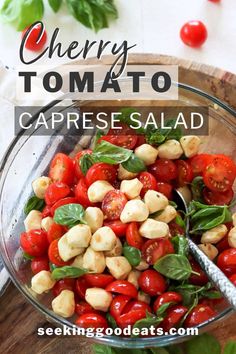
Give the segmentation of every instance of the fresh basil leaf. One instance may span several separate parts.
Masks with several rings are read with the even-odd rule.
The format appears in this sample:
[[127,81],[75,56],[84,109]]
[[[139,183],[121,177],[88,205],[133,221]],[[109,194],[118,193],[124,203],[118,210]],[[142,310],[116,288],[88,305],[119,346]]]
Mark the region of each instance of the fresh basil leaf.
[[123,248],[123,254],[130,264],[130,265],[134,266],[134,267],[139,265],[141,261],[141,254],[140,250],[134,247],[127,245],[126,243]]
[[170,239],[174,247],[176,253],[183,256],[187,256],[189,251],[188,241],[187,241],[186,237],[180,235],[176,235],[178,236],[173,237]]
[[205,354],[220,354],[221,352],[221,348],[219,343],[215,337],[207,333],[196,337],[191,340],[186,342],[185,346],[186,348],[186,352],[189,354],[200,354],[198,353]]
[[218,291],[214,290],[208,291],[204,291],[204,290],[200,293],[202,297],[205,297],[211,299],[220,299],[222,298],[222,294]]
[[182,217],[179,215],[177,215],[175,219],[175,223],[177,224],[184,229],[186,228],[186,224]]
[[62,4],[62,0],[48,0],[50,6],[53,10],[54,12],[58,12]]
[[127,170],[130,172],[134,173],[138,173],[144,171],[146,171],[146,166],[143,161],[134,154],[131,154],[131,157],[130,155],[129,159],[122,163],[122,166]]
[[199,295],[195,294],[193,301],[189,307],[188,310],[181,320],[179,325],[180,327],[183,326],[186,319],[191,312],[198,304],[198,296]]
[[140,330],[144,328],[150,328],[151,326],[155,326],[162,322],[163,321],[163,317],[151,316],[153,317],[148,317],[137,321],[133,326],[133,328],[139,328]]
[[154,132],[148,132],[150,133],[146,134],[146,139],[149,144],[153,145],[157,145],[157,146],[165,142],[166,138],[164,135],[162,135],[158,130]]
[[210,207],[202,209],[201,209],[195,212],[191,217],[191,223],[193,223],[197,221],[202,218],[208,217],[214,215],[218,215],[219,211],[221,213],[222,210],[217,208],[218,207]]
[[94,148],[98,143],[99,139],[105,135],[104,131],[100,130],[97,130],[94,140],[93,144]]
[[203,178],[199,176],[198,176],[194,178],[191,184],[191,188],[193,199],[198,201],[203,202],[203,200],[202,193],[205,186],[204,181],[203,183]]
[[84,223],[86,223],[84,219],[83,220],[84,214],[84,208],[79,204],[67,204],[56,209],[54,216],[54,220],[57,224],[64,225],[70,227],[72,227],[80,223],[86,224]]
[[178,208],[177,204],[173,201],[169,201],[169,205],[173,206],[176,210]]
[[108,322],[108,323],[110,326],[110,327],[114,329],[118,327],[116,322],[113,316],[111,316],[109,312],[106,314],[106,318]]
[[84,176],[85,174],[86,176],[87,172],[91,166],[95,163],[91,154],[84,154],[80,159],[79,164],[82,172]]
[[58,267],[53,270],[51,274],[51,275],[54,280],[58,280],[66,278],[77,278],[87,273],[88,271],[84,269],[70,266],[65,266],[63,267]]
[[[200,217],[194,222],[191,230],[190,233],[200,233],[201,231],[205,231],[213,228],[219,225],[224,223],[229,222],[233,219],[232,218],[231,214],[228,209],[226,205],[223,209],[219,209],[213,214],[211,214],[211,218],[209,218],[209,216]],[[192,217],[194,217],[194,214],[190,219],[192,222]]]
[[24,211],[25,215],[28,215],[30,211],[35,210],[42,211],[45,205],[45,201],[42,199],[41,199],[34,195],[35,196],[30,197],[28,201],[26,203],[24,207]]
[[105,345],[95,344],[93,346],[93,353],[96,354],[117,354],[117,353],[116,349]]
[[235,354],[236,352],[236,341],[231,340],[227,342],[224,348],[223,354]]
[[184,280],[188,279],[192,272],[193,273],[194,273],[189,262],[188,258],[182,255],[176,254],[168,254],[157,261],[154,265],[154,269],[156,270],[168,278],[175,280]]
[[27,260],[31,260],[35,258],[34,257],[30,255],[25,252],[23,252],[23,258]]
[[132,150],[127,149],[117,146],[106,141],[102,140],[95,148],[93,151],[92,156],[95,162],[102,162],[110,164],[118,164],[124,162],[128,160],[132,154]]
[[161,316],[165,314],[166,310],[171,306],[175,304],[175,302],[167,302],[169,303],[165,303],[160,306],[156,313],[157,316]]
[[161,215],[164,210],[163,208],[162,210],[160,210],[151,214],[149,214],[149,218],[150,218],[154,219],[160,215]]
[[[183,136],[182,131],[179,127],[176,127],[176,119],[170,119],[165,123],[165,127],[162,129],[160,129],[160,134],[164,135],[166,140],[172,139],[179,140],[180,140],[182,136]],[[170,128],[172,129],[167,129],[166,127]]]

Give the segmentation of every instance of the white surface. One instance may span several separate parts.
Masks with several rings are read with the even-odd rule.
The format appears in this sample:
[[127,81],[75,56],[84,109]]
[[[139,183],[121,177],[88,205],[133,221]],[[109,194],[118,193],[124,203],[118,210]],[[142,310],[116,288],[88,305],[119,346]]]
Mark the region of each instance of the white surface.
[[[216,4],[206,0],[115,0],[119,10],[119,19],[111,24],[110,28],[103,30],[96,34],[90,30],[85,28],[77,22],[67,13],[66,9],[62,9],[58,14],[54,14],[47,6],[44,21],[46,25],[49,37],[55,27],[60,27],[60,39],[65,45],[69,43],[73,40],[78,40],[82,45],[86,39],[95,40],[104,39],[102,40],[120,41],[127,39],[130,44],[137,44],[133,51],[137,52],[158,53],[172,55],[213,65],[236,73],[236,20],[235,16],[236,12],[236,0],[221,0],[221,4]],[[20,42],[20,33],[17,33],[14,28],[8,25],[0,24],[0,59],[7,65],[13,67],[19,64],[18,50]],[[179,30],[184,23],[193,19],[198,19],[203,21],[208,28],[209,36],[205,45],[200,49],[189,48],[182,43],[179,37]],[[53,63],[58,63],[59,59],[53,59]],[[4,1],[0,0],[0,4]],[[46,59],[41,63],[45,63]]]

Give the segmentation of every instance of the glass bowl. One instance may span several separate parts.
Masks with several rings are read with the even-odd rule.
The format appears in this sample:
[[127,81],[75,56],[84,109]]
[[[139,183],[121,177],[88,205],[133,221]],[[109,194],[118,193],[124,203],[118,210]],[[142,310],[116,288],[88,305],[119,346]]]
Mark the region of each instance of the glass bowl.
[[[0,188],[0,248],[4,263],[13,282],[31,304],[49,320],[58,326],[66,325],[72,329],[72,322],[56,315],[50,308],[50,295],[35,296],[30,289],[30,282],[32,275],[27,261],[23,259],[22,251],[19,247],[19,236],[23,229],[23,222],[24,218],[23,209],[26,201],[32,193],[31,182],[36,178],[46,173],[50,161],[57,151],[70,153],[76,149],[87,148],[91,142],[91,136],[60,136],[57,132],[49,136],[40,136],[40,127],[37,132],[39,136],[34,133],[26,137],[21,131],[10,146],[2,162]],[[95,102],[100,105],[119,106],[164,105],[197,106],[209,106],[209,136],[203,138],[203,142],[201,146],[201,152],[214,153],[223,153],[229,155],[236,161],[236,112],[221,101],[197,89],[183,84],[179,84],[179,101],[148,101],[148,86],[146,80],[142,80],[143,88],[146,94],[144,101],[136,101],[134,96],[124,96],[124,99],[117,101]],[[91,341],[118,347],[133,348],[155,347],[164,346],[181,342],[187,339],[188,335],[169,335],[146,338],[133,338],[110,336],[90,338]],[[199,332],[209,331],[217,323],[233,311],[225,302],[219,309],[219,314],[214,318],[200,325]],[[73,104],[78,107],[94,103],[76,100]],[[43,108],[45,112],[59,102],[55,102]],[[130,80],[122,80],[123,92]],[[99,101],[99,96],[95,98]],[[63,100],[69,97],[64,97]]]

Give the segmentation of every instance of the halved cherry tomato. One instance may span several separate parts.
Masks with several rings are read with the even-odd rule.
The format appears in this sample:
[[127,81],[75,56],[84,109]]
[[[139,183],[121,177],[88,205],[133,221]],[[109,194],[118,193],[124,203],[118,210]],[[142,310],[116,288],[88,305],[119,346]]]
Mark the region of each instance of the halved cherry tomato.
[[137,142],[135,146],[135,148],[141,145],[146,144],[146,139],[144,135],[138,134],[137,137],[138,138]]
[[133,298],[136,298],[138,294],[137,290],[133,284],[126,280],[115,280],[106,287],[106,291],[107,291],[120,294],[129,296]]
[[131,297],[126,295],[118,295],[113,298],[113,299],[110,306],[110,313],[115,319],[122,314],[124,309],[128,303],[131,299]]
[[149,190],[157,190],[157,182],[155,178],[151,173],[147,172],[141,172],[138,178],[139,180],[143,185],[143,187],[140,193],[141,197],[144,197],[145,193]]
[[128,200],[125,195],[124,193],[119,190],[110,190],[105,196],[103,200],[101,209],[108,220],[116,220],[120,218],[121,213],[125,206]]
[[108,274],[85,274],[84,277],[87,282],[88,283],[90,287],[104,288],[109,285],[109,284],[115,280],[114,277]]
[[151,296],[156,296],[161,294],[165,292],[167,285],[165,278],[159,273],[157,271],[150,269],[148,269],[141,273],[141,274],[138,279],[138,283],[142,291],[150,295]]
[[91,166],[87,172],[86,177],[86,184],[89,186],[98,180],[105,180],[111,183],[113,183],[116,179],[117,172],[117,168],[115,166],[104,163],[97,163],[92,166]]
[[229,279],[236,287],[236,274],[234,274],[230,276]]
[[70,189],[68,185],[64,183],[60,182],[55,182],[51,184],[50,184],[46,191],[45,196],[45,201],[47,205],[52,205],[56,203],[59,200],[66,197],[70,194]]
[[31,230],[27,232],[23,232],[20,237],[20,244],[23,250],[29,255],[35,257],[46,255],[48,247],[47,233],[44,231],[40,229],[34,229],[36,230]]
[[51,207],[47,205],[46,205],[43,210],[42,213],[42,218],[45,218],[49,216],[52,216],[51,211]]
[[165,317],[163,321],[160,325],[162,328],[163,326],[164,331],[168,331],[172,328],[174,328],[179,324],[181,320],[187,312],[188,310],[188,308],[184,306],[180,305],[176,305],[174,306],[169,308],[166,313]]
[[[34,25],[28,36],[28,37],[25,43],[25,47],[29,50],[34,51],[40,51],[44,46],[46,42],[47,38],[47,34],[45,28],[40,24],[36,24],[38,25]],[[28,26],[22,33],[22,38],[24,37],[26,32],[29,28]],[[42,35],[41,33],[42,30]]]
[[142,301],[134,300],[130,300],[124,308],[122,312],[122,314],[127,313],[131,311],[141,310],[148,311],[149,313],[153,312],[151,311],[151,307],[146,303]]
[[195,20],[193,20],[188,22],[183,25],[180,32],[180,36],[183,42],[187,45],[193,47],[200,47],[206,40],[208,35],[206,27],[201,21]]
[[79,296],[81,299],[85,299],[85,294],[87,289],[90,287],[87,281],[84,276],[82,276],[77,279],[76,278],[76,283],[75,288],[76,292]]
[[80,161],[81,157],[87,154],[92,154],[92,150],[90,149],[85,149],[87,150],[83,150],[77,153],[74,158],[75,168],[75,174],[78,179],[82,178],[83,177],[84,177],[83,173],[82,173],[80,165]]
[[218,257],[217,261],[217,265],[225,274],[229,276],[235,273],[236,273],[236,248],[229,248],[221,253]]
[[57,239],[53,241],[52,242],[49,246],[48,251],[48,255],[50,262],[56,265],[56,266],[63,267],[61,266],[69,265],[70,264],[69,260],[68,262],[64,262],[62,259],[59,254],[58,245],[58,239]]
[[233,192],[232,188],[224,192],[220,192],[212,191],[209,189],[205,187],[203,190],[203,197],[206,203],[210,205],[229,205],[232,200],[234,196],[234,192]]
[[233,160],[227,156],[223,155],[215,155],[213,159],[210,164],[208,164],[203,174],[203,179],[205,184],[210,190],[218,192],[224,192],[231,189],[236,176],[236,166]]
[[185,233],[185,232],[184,228],[183,228],[175,222],[173,221],[172,220],[169,224],[169,228],[171,236],[173,237],[179,235],[184,235]]
[[94,310],[90,304],[89,304],[85,301],[78,301],[80,302],[76,303],[75,308],[75,313],[79,316],[83,315],[84,314],[94,312]]
[[53,159],[50,165],[49,176],[54,182],[62,182],[66,184],[70,185],[73,183],[74,179],[74,165],[72,159],[68,156],[62,153],[57,153]]
[[112,221],[106,221],[104,222],[104,226],[110,227],[116,235],[118,237],[120,237],[125,236],[128,225],[123,223],[119,220],[116,220]]
[[198,325],[206,321],[207,321],[216,316],[216,311],[211,308],[211,307],[206,305],[198,304],[197,306],[193,308],[193,309],[189,314],[186,319],[184,323],[186,327],[193,327]]
[[220,253],[230,248],[230,246],[228,242],[228,236],[227,234],[224,238],[215,245]]
[[61,238],[65,232],[66,232],[64,227],[61,225],[54,223],[49,227],[47,234],[48,242],[50,243],[57,239]]
[[65,278],[58,281],[57,281],[52,290],[53,294],[55,297],[59,295],[63,290],[69,290],[74,291],[75,283],[75,279],[69,278]]
[[140,234],[138,228],[138,223],[134,222],[131,222],[128,226],[126,232],[126,240],[128,244],[129,245],[136,248],[141,249],[143,245],[144,241],[143,237]]
[[95,312],[89,312],[91,313],[87,313],[83,314],[76,319],[75,323],[78,327],[85,328],[85,329],[88,328],[98,329],[102,328],[104,329],[108,328],[108,324],[106,319],[101,315]]
[[183,160],[177,160],[176,162],[178,178],[177,176],[177,182],[178,186],[182,187],[183,186],[186,184],[191,182],[193,178],[193,173],[192,169],[190,165],[187,161]]
[[31,262],[31,269],[34,275],[35,274],[36,274],[43,270],[49,271],[49,261],[47,256],[42,256],[40,257],[35,257]]
[[190,259],[190,263],[193,271],[199,273],[199,275],[191,273],[189,280],[190,282],[191,283],[195,285],[203,286],[209,282],[208,278],[205,273],[200,266],[194,259]]
[[115,319],[119,327],[123,329],[129,326],[133,326],[137,321],[141,319],[146,318],[146,310],[144,309],[139,309],[141,310],[136,310],[123,314]]
[[135,146],[137,143],[138,139],[137,135],[134,135],[135,131],[125,124],[120,124],[119,126],[123,129],[113,128],[115,129],[110,129],[107,135],[100,138],[99,142],[103,140],[110,142],[112,144],[125,148],[132,150]]
[[174,247],[173,246],[170,240],[166,238],[156,238],[158,239],[149,240],[145,242],[142,248],[142,252],[143,256],[147,263],[153,265],[156,261],[162,257],[167,254],[175,253]]
[[172,185],[164,182],[157,182],[157,188],[156,190],[161,193],[165,195],[167,198],[167,199],[171,200],[172,198],[172,193],[173,189]]
[[215,155],[205,154],[199,154],[189,159],[190,166],[191,166],[194,176],[194,177],[198,176],[202,176],[203,172],[207,166],[212,160],[214,156]]
[[77,200],[77,202],[83,206],[85,208],[90,207],[88,206],[93,206],[93,203],[91,203],[88,197],[88,188],[85,181],[85,178],[81,178],[78,183],[75,187],[74,190],[75,196]]
[[155,176],[158,181],[164,182],[168,182],[177,178],[177,168],[175,164],[172,160],[166,159],[157,159],[155,163],[149,167],[150,171],[154,176]]
[[76,198],[72,197],[67,197],[65,198],[64,198],[58,201],[52,206],[50,210],[51,210],[51,215],[53,216],[55,212],[56,209],[64,205],[71,204],[77,204],[78,202],[78,200]]
[[181,294],[171,291],[170,291],[163,293],[164,294],[158,296],[153,305],[153,309],[155,313],[156,313],[159,308],[164,304],[168,303],[172,303],[172,302],[176,304],[182,302],[183,299]]

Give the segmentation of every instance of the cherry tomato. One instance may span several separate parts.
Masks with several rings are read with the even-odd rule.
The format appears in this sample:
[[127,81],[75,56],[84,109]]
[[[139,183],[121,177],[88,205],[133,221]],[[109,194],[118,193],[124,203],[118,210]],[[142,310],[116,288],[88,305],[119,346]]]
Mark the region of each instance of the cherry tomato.
[[87,154],[92,154],[92,150],[90,149],[85,149],[87,150],[83,150],[77,153],[74,158],[75,168],[75,174],[78,179],[82,178],[83,177],[84,177],[83,173],[82,173],[80,165],[80,161],[81,157]]
[[74,179],[74,164],[71,158],[66,155],[62,153],[57,153],[53,159],[50,165],[49,176],[54,182],[62,182],[66,184],[70,185],[73,183]]
[[85,295],[86,291],[89,287],[89,285],[87,281],[84,276],[82,276],[77,279],[76,278],[76,283],[75,288],[76,292],[79,296],[81,299],[85,299]]
[[49,261],[47,256],[42,256],[40,257],[35,257],[31,262],[31,269],[34,275],[35,274],[36,274],[43,270],[49,271]]
[[201,21],[194,20],[188,22],[184,24],[182,28],[181,27],[180,36],[181,38],[184,43],[185,44],[192,47],[200,47],[206,40],[208,35],[206,27]]
[[110,306],[110,314],[116,319],[122,314],[124,309],[128,303],[130,301],[131,297],[126,295],[118,295],[113,298],[113,299]]
[[[40,24],[36,24],[38,25],[34,25],[32,29],[30,31],[27,39],[25,42],[25,47],[30,50],[33,51],[40,51],[44,46],[47,40],[47,34],[45,28]],[[28,26],[23,32],[22,35],[22,39],[25,35],[25,34],[29,28]],[[42,30],[42,35],[41,33]]]
[[128,297],[136,298],[138,294],[136,287],[133,284],[126,280],[115,280],[106,287],[106,291],[107,291],[120,294],[130,296]]
[[152,312],[150,306],[146,303],[142,301],[134,300],[131,301],[130,300],[124,308],[122,312],[122,314],[130,312],[130,311],[143,310],[150,313]]
[[51,217],[52,216],[51,211],[51,207],[47,205],[43,208],[42,213],[42,218],[45,218],[49,216]]
[[64,183],[60,182],[56,182],[51,184],[50,184],[46,191],[45,196],[45,201],[47,205],[52,205],[56,203],[59,200],[66,197],[70,194],[70,190],[69,186]]
[[178,186],[182,187],[183,186],[186,184],[191,182],[193,178],[193,173],[192,169],[190,165],[187,161],[183,160],[177,160],[176,163],[178,174],[177,180]]
[[235,273],[236,273],[236,248],[229,248],[221,253],[218,257],[217,262],[217,266],[227,275],[231,275]]
[[222,0],[208,0],[215,3],[218,3]]
[[236,274],[234,274],[230,276],[229,279],[236,287]]
[[123,314],[115,319],[119,327],[123,329],[129,326],[129,325],[132,326],[139,320],[146,318],[146,309],[139,309],[141,310],[136,310]]
[[23,232],[20,237],[20,244],[24,252],[25,252],[31,256],[36,257],[45,255],[47,252],[48,246],[47,233],[40,229],[34,229],[36,230],[31,230],[27,232]]
[[140,193],[141,197],[144,197],[145,193],[149,190],[157,190],[157,183],[155,178],[151,173],[147,172],[141,172],[138,178],[139,180],[143,185],[143,187]]
[[177,178],[177,168],[175,164],[172,160],[166,159],[158,159],[154,164],[150,166],[150,172],[155,176],[158,181],[164,182],[168,182]]
[[104,226],[110,227],[116,235],[118,237],[120,237],[125,236],[128,225],[123,223],[119,220],[116,220],[112,221],[106,221],[104,222]]
[[48,250],[48,255],[50,262],[56,265],[57,266],[61,267],[67,265],[71,264],[70,263],[68,260],[68,262],[64,262],[60,256],[59,254],[58,245],[58,239],[55,240],[50,243]]
[[78,301],[80,302],[76,303],[75,308],[75,312],[78,316],[82,316],[81,315],[89,313],[94,312],[94,310],[90,304],[89,304],[85,301]]
[[209,189],[205,187],[203,190],[203,197],[206,203],[210,205],[229,205],[232,200],[234,196],[234,192],[233,192],[232,188],[224,192],[220,192],[212,191]]
[[67,197],[65,198],[64,198],[58,201],[52,206],[50,210],[51,210],[51,215],[54,216],[55,210],[60,207],[64,205],[71,204],[77,204],[78,202],[78,200],[76,198],[72,197]]
[[188,160],[192,169],[195,178],[197,176],[202,176],[203,172],[207,166],[212,160],[214,155],[206,154],[198,154]]
[[177,304],[178,303],[182,302],[182,295],[178,293],[171,291],[170,291],[163,293],[164,294],[158,296],[153,305],[153,309],[155,313],[156,313],[159,308],[164,304],[168,303],[172,303],[172,302]]
[[170,233],[172,237],[179,235],[185,235],[185,231],[184,228],[183,228],[174,221],[172,221],[168,224],[169,226]]
[[138,140],[138,136],[133,133],[136,132],[125,124],[120,124],[120,127],[122,127],[122,129],[110,129],[107,135],[100,138],[99,142],[103,140],[110,142],[112,144],[125,148],[132,150],[135,146],[136,145]]
[[58,281],[57,281],[52,290],[54,296],[57,297],[61,292],[61,291],[65,290],[69,290],[74,291],[75,283],[75,279],[69,278],[65,278]]
[[138,228],[138,223],[134,222],[131,222],[128,226],[126,232],[126,240],[128,244],[129,245],[136,248],[141,249],[143,245],[144,241],[143,237],[140,234]]
[[193,308],[193,309],[189,314],[186,319],[184,323],[186,327],[193,327],[198,325],[206,321],[207,321],[216,316],[216,312],[211,307],[206,305],[198,304],[197,306]]
[[81,178],[78,183],[75,187],[74,192],[78,203],[82,205],[85,209],[86,208],[90,206],[93,206],[93,203],[91,203],[88,197],[88,188],[85,181],[85,178]]
[[78,327],[85,328],[91,328],[96,329],[101,328],[105,329],[108,328],[108,324],[106,319],[101,315],[93,311],[93,312],[83,314],[76,319],[75,323]]
[[142,252],[143,256],[147,263],[152,265],[159,259],[167,254],[174,253],[176,253],[175,252],[174,248],[170,240],[166,238],[156,238],[158,239],[149,240],[145,242],[142,248]]
[[167,285],[165,279],[161,274],[154,270],[150,269],[143,272],[142,272],[138,279],[138,283],[142,291],[150,295],[151,296],[156,296],[162,294],[166,289]]
[[50,243],[57,239],[61,238],[65,232],[65,228],[61,225],[54,223],[49,227],[47,234],[48,242]]
[[108,220],[116,220],[120,218],[121,213],[125,206],[128,200],[123,192],[122,192],[118,190],[110,190],[105,196],[103,200],[101,209]]
[[195,285],[203,286],[209,282],[208,278],[205,273],[200,266],[195,260],[191,259],[190,258],[190,263],[193,271],[199,273],[199,275],[195,274],[191,274],[189,279],[190,283],[194,284]]
[[165,195],[167,198],[167,199],[171,200],[172,198],[172,192],[173,188],[171,184],[166,183],[162,182],[157,182],[157,188],[156,190],[161,193]]
[[164,331],[168,331],[172,328],[176,327],[187,312],[188,310],[188,308],[184,306],[180,305],[176,305],[172,307],[171,307],[168,309],[165,317],[161,325],[163,327]]
[[215,245],[220,253],[230,248],[230,246],[228,242],[228,236],[227,234],[224,238]]
[[108,274],[85,274],[84,277],[90,287],[105,288],[109,284],[114,281],[114,277]]
[[223,155],[215,155],[213,159],[210,164],[208,164],[203,174],[203,179],[205,184],[210,190],[218,192],[224,192],[231,189],[236,176],[236,166],[233,160],[227,156]]
[[86,184],[89,186],[98,180],[105,180],[111,183],[113,183],[116,179],[117,172],[117,168],[115,166],[104,163],[97,163],[92,166],[91,166],[87,172],[86,177]]
[[139,134],[137,137],[138,139],[135,147],[137,147],[141,145],[146,144],[146,139],[144,135]]

